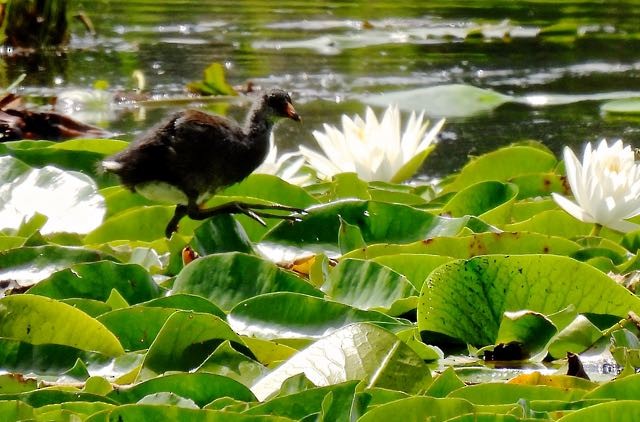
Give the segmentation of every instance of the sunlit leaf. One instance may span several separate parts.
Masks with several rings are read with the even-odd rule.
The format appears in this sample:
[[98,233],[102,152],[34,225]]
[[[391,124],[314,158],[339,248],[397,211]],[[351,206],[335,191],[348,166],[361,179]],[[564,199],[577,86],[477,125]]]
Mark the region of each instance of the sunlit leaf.
[[158,285],[144,269],[137,265],[118,264],[110,261],[101,261],[101,262],[77,264],[53,274],[30,289],[29,293],[50,297],[55,299],[78,298],[85,298],[106,301],[112,289],[116,289],[130,305],[159,297],[161,290]]
[[516,185],[512,184],[507,184],[494,181],[486,181],[477,183],[463,189],[452,197],[442,209],[443,213],[456,217],[460,217],[466,215],[474,215],[491,224],[499,224],[509,222],[510,218],[510,209],[518,193],[518,189]]
[[205,313],[197,313],[189,311],[175,311],[166,321],[147,352],[143,365],[145,369],[158,373],[174,370],[188,371],[197,367],[211,354],[217,345],[227,340],[242,344],[240,337],[221,319],[213,315]]
[[447,396],[465,399],[475,404],[504,404],[517,403],[520,399],[535,400],[556,400],[571,401],[581,399],[585,394],[585,390],[579,389],[569,389],[544,385],[528,385],[496,383],[482,383],[484,384],[472,385],[457,389]]
[[495,344],[502,315],[505,311],[515,311],[526,309],[548,315],[574,304],[577,313],[586,312],[613,315],[624,317],[629,310],[640,310],[640,299],[599,271],[588,265],[567,257],[547,255],[490,255],[447,263],[433,271],[423,286],[418,312],[418,327],[428,335],[443,336],[479,346]]
[[129,388],[122,388],[115,390],[106,396],[122,404],[134,403],[150,394],[161,392],[172,392],[179,396],[193,400],[199,406],[203,406],[219,397],[230,397],[244,401],[254,401],[255,398],[249,389],[238,382],[224,376],[202,373],[187,373],[167,375],[151,379],[137,384]]
[[359,227],[364,241],[368,244],[380,242],[409,242],[436,236],[456,235],[466,225],[468,220],[443,218],[405,205],[356,200],[345,200],[315,207],[308,210],[308,214],[299,222],[292,223],[287,222],[281,223],[267,234],[262,241],[306,248],[319,248],[332,251],[337,250],[341,219],[349,224]]
[[175,280],[172,292],[195,294],[203,296],[227,311],[243,300],[262,294],[279,291],[292,291],[317,296],[322,294],[312,286],[292,273],[281,269],[272,263],[255,256],[235,252],[211,255],[196,260],[183,269]]
[[105,206],[104,199],[99,195],[94,181],[86,175],[76,172],[64,171],[52,166],[47,166],[40,169],[34,169],[24,170],[18,174],[15,158],[8,156],[0,156],[0,167],[8,167],[15,170],[3,171],[4,175],[11,176],[11,179],[0,179],[0,224],[1,228],[9,228],[18,229],[23,221],[30,218],[36,212],[46,216],[47,221],[40,231],[44,234],[59,232],[87,233],[100,225],[105,214]]
[[504,103],[512,100],[512,98],[494,91],[461,84],[449,84],[373,95],[363,98],[364,102],[371,105],[384,106],[391,104],[397,104],[401,110],[424,111],[429,116],[460,117],[469,116],[489,112]]
[[376,308],[381,309],[388,309],[396,300],[408,297],[412,295],[416,296],[417,292],[405,277],[382,265],[369,261],[347,259],[340,262],[331,272],[329,278],[321,288],[331,299],[362,309]]
[[449,184],[444,187],[445,192],[452,192],[459,191],[468,186],[483,181],[501,181],[505,182],[515,177],[529,174],[550,172],[557,166],[557,159],[551,152],[538,146],[524,145],[516,145],[502,148],[475,158],[465,165],[456,178]]
[[294,293],[281,292],[256,296],[246,300],[231,310],[228,316],[229,323],[234,330],[243,335],[260,337],[264,339],[287,338],[317,339],[348,324],[358,322],[367,322],[392,324],[397,322],[393,318],[378,312],[360,310],[346,305],[320,298]]
[[380,405],[369,411],[359,420],[365,422],[400,420],[407,422],[420,422],[430,417],[434,420],[448,420],[458,415],[470,413],[474,412],[474,407],[470,402],[461,399],[443,398],[437,398],[420,396],[416,396]]
[[430,371],[426,365],[409,347],[388,331],[370,324],[351,324],[319,340],[297,354],[259,381],[251,388],[258,399],[263,400],[277,391],[285,380],[294,375],[302,373],[317,386],[329,385],[351,380],[364,380],[368,386],[376,386],[410,392],[416,392],[426,387],[431,378]]
[[23,247],[0,252],[0,279],[5,280],[16,280],[20,286],[29,286],[52,275],[53,273],[78,263],[86,262],[99,261],[106,258],[103,254],[90,250],[78,248],[57,246],[51,246]]
[[446,236],[432,238],[404,245],[386,244],[371,245],[366,248],[355,250],[344,257],[347,258],[360,258],[371,259],[386,256],[392,257],[397,254],[427,254],[461,258],[468,258],[479,255],[494,254],[541,254],[570,255],[578,251],[581,247],[577,243],[561,237],[527,232],[502,232],[498,233],[481,233],[465,236],[452,237]]
[[36,345],[49,343],[69,346],[88,351],[95,351],[108,356],[117,356],[125,352],[114,335],[103,325],[83,312],[69,305],[41,296],[23,294],[10,296],[0,299],[0,336],[19,340]]

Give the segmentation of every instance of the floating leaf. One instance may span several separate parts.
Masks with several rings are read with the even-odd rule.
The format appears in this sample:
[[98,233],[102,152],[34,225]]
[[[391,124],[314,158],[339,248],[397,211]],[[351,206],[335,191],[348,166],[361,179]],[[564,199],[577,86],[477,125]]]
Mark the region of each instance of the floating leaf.
[[443,208],[442,212],[457,218],[466,215],[474,215],[491,224],[500,224],[509,222],[510,218],[510,209],[518,193],[518,189],[516,185],[491,181],[475,183],[455,194]]
[[302,373],[316,385],[323,386],[351,380],[365,380],[367,386],[375,386],[394,389],[414,393],[425,387],[431,379],[430,370],[415,352],[394,335],[383,329],[370,324],[351,324],[319,340],[294,356],[255,384],[251,389],[259,400],[263,400],[277,391],[285,380],[294,375]]
[[557,332],[555,325],[545,316],[539,313],[523,310],[514,312],[505,312],[499,327],[496,340],[496,344],[507,344],[514,342],[521,344],[525,352],[530,356],[532,356],[542,351],[551,337]]
[[[244,414],[257,415],[275,415],[287,417],[296,420],[300,420],[307,416],[315,414],[324,410],[329,411],[325,415],[325,420],[330,421],[336,421],[347,420],[351,412],[358,381],[349,381],[324,387],[313,388],[296,393],[283,395],[264,402],[245,411]],[[330,407],[326,405],[330,403]]]
[[222,214],[208,219],[195,230],[191,244],[195,251],[201,256],[210,254],[226,252],[235,252],[252,253],[253,249],[250,241],[241,225],[229,214]]
[[449,117],[465,117],[488,112],[507,102],[512,101],[511,97],[489,90],[478,88],[470,85],[456,84],[447,84],[434,86],[403,91],[390,92],[363,97],[363,101],[367,104],[386,107],[390,104],[398,104],[400,109],[419,112],[424,111],[427,115]]
[[535,145],[516,145],[502,148],[473,159],[463,167],[458,176],[449,184],[444,187],[444,192],[455,192],[476,183],[483,181],[501,181],[506,182],[515,177],[529,174],[551,172],[557,166],[557,158],[548,150]]
[[479,255],[496,254],[543,254],[570,255],[578,251],[581,247],[577,243],[560,237],[528,232],[501,232],[499,233],[480,233],[467,236],[454,237],[442,236],[404,245],[384,244],[372,245],[362,250],[356,250],[346,255],[345,258],[362,258],[371,259],[384,256],[392,256],[396,254],[429,254],[460,258],[468,258]]
[[158,297],[161,290],[157,284],[143,268],[137,265],[120,264],[109,261],[77,264],[69,268],[57,272],[30,289],[29,293],[45,296],[56,299],[77,298],[85,298],[106,301],[111,293],[112,289],[116,289],[129,304],[139,303]]
[[581,422],[586,420],[601,421],[609,421],[632,422],[640,419],[640,400],[622,400],[618,399],[613,402],[596,404],[570,413],[559,419],[558,422]]
[[609,277],[587,264],[563,256],[535,255],[521,255],[511,256],[493,255],[449,262],[433,271],[423,286],[418,312],[418,327],[428,335],[444,336],[478,346],[494,344],[502,316],[505,311],[515,311],[526,309],[548,315],[573,305],[578,313],[587,312],[625,317],[629,310],[640,311],[640,300],[624,288],[618,285]]
[[417,292],[405,277],[382,265],[369,261],[347,259],[341,261],[331,272],[328,279],[321,288],[330,298],[357,308],[364,309],[378,308],[389,309],[396,300],[408,297],[412,295],[416,296]]
[[601,105],[600,110],[606,113],[615,114],[628,114],[635,115],[640,114],[640,98],[626,98],[624,99],[620,99],[608,101]]
[[242,345],[242,340],[222,319],[210,314],[185,311],[175,311],[167,320],[151,345],[143,362],[143,367],[156,373],[161,373],[171,370],[187,371],[200,365],[215,348],[219,344],[228,339]]
[[315,297],[294,293],[286,293],[282,292],[256,296],[241,303],[232,310],[228,316],[229,323],[234,330],[243,335],[260,337],[264,339],[287,338],[317,339],[348,324],[358,322],[367,322],[392,324],[398,322],[394,319],[379,312],[361,310],[342,304]]
[[105,206],[104,199],[99,195],[94,181],[86,175],[76,172],[64,171],[52,166],[47,166],[40,169],[34,169],[26,170],[18,174],[15,158],[8,156],[0,156],[0,167],[8,167],[14,170],[2,171],[5,176],[12,176],[12,179],[0,179],[0,228],[7,228],[18,229],[23,221],[28,219],[36,212],[46,216],[47,221],[40,231],[44,234],[59,232],[86,233],[101,225],[105,212]]
[[338,248],[341,219],[350,225],[359,227],[363,239],[366,243],[389,242],[409,242],[430,237],[451,235],[455,235],[467,224],[468,220],[439,217],[406,205],[357,200],[345,200],[314,207],[308,210],[308,214],[299,222],[292,223],[287,222],[281,223],[264,236],[263,241],[307,248],[323,248],[334,252]]
[[187,84],[187,88],[192,92],[202,95],[237,95],[237,92],[226,82],[225,78],[224,67],[219,63],[216,62],[209,65],[204,72],[204,77],[202,81],[191,82]]
[[249,389],[238,382],[224,376],[202,373],[186,373],[167,375],[151,379],[137,384],[129,388],[119,388],[108,394],[108,397],[122,404],[135,403],[147,395],[162,392],[172,392],[179,396],[193,400],[197,405],[201,407],[220,397],[231,397],[237,400],[248,401],[254,401],[255,398]]
[[124,350],[114,335],[103,325],[91,317],[69,305],[44,297],[25,294],[23,295],[10,296],[0,299],[0,336],[19,340],[36,345],[49,343],[69,346],[88,351],[95,351],[107,356],[117,356],[123,354]]
[[423,421],[427,418],[440,421],[449,420],[455,416],[474,412],[474,406],[469,402],[465,400],[453,398],[440,399],[431,397],[418,396],[399,400],[377,406],[366,413],[358,421],[365,422],[371,422],[389,420],[401,420],[407,422],[418,422]]
[[272,263],[255,256],[233,252],[211,255],[198,259],[190,264],[181,271],[174,283],[172,292],[195,294],[203,296],[224,309],[230,309],[243,300],[265,293],[280,291],[292,291],[317,296],[322,294],[308,283],[292,273],[281,269]]
[[453,397],[465,399],[475,404],[514,404],[523,399],[530,400],[555,400],[572,401],[581,399],[585,394],[585,390],[579,389],[570,389],[540,385],[528,385],[496,383],[483,383],[485,384],[472,385],[463,387],[452,392],[448,397]]
[[97,252],[80,248],[56,246],[50,246],[24,247],[0,252],[0,279],[5,280],[16,280],[20,286],[26,286],[31,285],[50,276],[54,273],[58,271],[78,263],[103,260],[105,256]]

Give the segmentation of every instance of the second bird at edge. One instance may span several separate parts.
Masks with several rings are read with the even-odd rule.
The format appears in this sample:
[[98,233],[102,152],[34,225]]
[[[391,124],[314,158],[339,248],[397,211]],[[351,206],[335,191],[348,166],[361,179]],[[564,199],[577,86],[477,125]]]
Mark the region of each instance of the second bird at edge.
[[123,185],[149,199],[160,202],[177,204],[174,214],[164,231],[167,237],[177,230],[179,221],[186,215],[195,220],[202,220],[215,215],[227,213],[243,213],[263,224],[261,217],[271,218],[298,219],[295,215],[277,215],[259,210],[274,209],[299,213],[304,211],[297,208],[279,205],[250,204],[239,202],[232,202],[206,209],[201,206],[218,191],[247,177],[264,161],[269,149],[269,137],[276,122],[283,118],[289,118],[295,121],[301,120],[294,108],[289,94],[279,89],[272,89],[259,97],[250,109],[243,127],[231,119],[195,110],[187,110],[175,113],[131,143],[122,151],[106,158],[101,164],[104,170],[118,175]]

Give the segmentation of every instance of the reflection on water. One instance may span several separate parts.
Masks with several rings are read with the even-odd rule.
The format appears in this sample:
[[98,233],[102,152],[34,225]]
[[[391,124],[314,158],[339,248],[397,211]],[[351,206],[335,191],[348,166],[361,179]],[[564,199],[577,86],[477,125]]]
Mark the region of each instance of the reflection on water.
[[[558,154],[563,144],[577,145],[603,137],[618,138],[640,145],[640,134],[634,120],[604,116],[598,107],[610,93],[636,91],[640,97],[638,22],[640,4],[630,1],[602,2],[488,1],[379,2],[363,1],[327,1],[307,2],[284,0],[277,3],[253,0],[237,1],[117,0],[74,2],[92,18],[99,34],[95,39],[84,34],[80,25],[75,26],[70,49],[63,55],[50,53],[34,57],[5,57],[5,68],[0,70],[0,76],[9,81],[26,71],[29,75],[23,84],[25,93],[47,95],[67,88],[91,88],[97,80],[107,80],[112,90],[131,88],[131,74],[136,68],[145,71],[149,92],[160,97],[183,96],[185,83],[202,77],[202,71],[214,60],[225,64],[231,84],[244,84],[250,80],[260,86],[279,86],[292,91],[305,126],[282,125],[275,134],[285,149],[294,149],[298,143],[314,144],[310,133],[324,122],[338,124],[339,114],[362,112],[365,106],[357,100],[366,94],[460,82],[521,97],[541,94],[584,95],[587,100],[577,102],[578,97],[560,104],[533,107],[511,102],[481,116],[448,119],[440,144],[424,166],[424,173],[439,176],[463,165],[469,154],[476,154],[522,139],[540,139]],[[148,108],[142,119],[139,113],[120,111],[102,123],[127,140],[171,111],[171,107]],[[229,114],[241,119],[246,109],[245,103],[228,107]]]

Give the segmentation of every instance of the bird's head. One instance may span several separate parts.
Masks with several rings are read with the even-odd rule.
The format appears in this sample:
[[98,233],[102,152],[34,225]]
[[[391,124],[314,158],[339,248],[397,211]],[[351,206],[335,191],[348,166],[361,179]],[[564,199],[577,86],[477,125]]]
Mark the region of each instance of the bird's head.
[[272,89],[263,95],[263,101],[275,116],[289,118],[295,121],[301,121],[300,117],[294,109],[290,95],[286,92],[280,89]]

